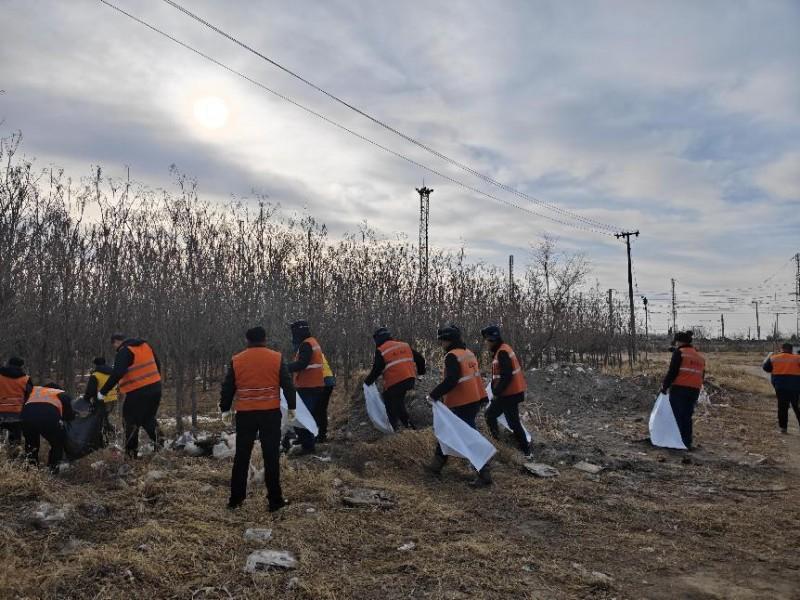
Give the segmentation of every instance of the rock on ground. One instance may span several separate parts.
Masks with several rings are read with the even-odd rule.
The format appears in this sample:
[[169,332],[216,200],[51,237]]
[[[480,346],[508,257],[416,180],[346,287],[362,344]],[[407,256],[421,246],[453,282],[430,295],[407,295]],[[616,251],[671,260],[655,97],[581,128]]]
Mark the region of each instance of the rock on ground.
[[275,569],[293,569],[297,567],[297,560],[291,552],[285,551],[278,551],[263,549],[251,553],[247,558],[244,570],[248,573],[255,573]]

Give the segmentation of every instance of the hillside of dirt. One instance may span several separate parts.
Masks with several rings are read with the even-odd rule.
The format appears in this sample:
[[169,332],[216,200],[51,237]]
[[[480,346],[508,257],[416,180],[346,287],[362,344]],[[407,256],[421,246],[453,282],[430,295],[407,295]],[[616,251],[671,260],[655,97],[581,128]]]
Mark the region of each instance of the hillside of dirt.
[[[695,419],[697,450],[688,454],[653,448],[647,441],[647,418],[658,388],[664,356],[632,375],[601,373],[581,365],[555,365],[528,373],[529,399],[523,408],[525,425],[534,435],[536,460],[558,469],[557,477],[541,479],[528,474],[510,440],[499,442],[492,489],[473,490],[466,485],[473,473],[463,461],[451,460],[440,481],[423,473],[434,447],[425,393],[435,383],[436,374],[425,377],[410,405],[419,430],[383,436],[371,427],[360,395],[337,391],[331,404],[331,440],[311,456],[282,458],[284,490],[293,504],[277,515],[266,513],[263,487],[256,474],[245,506],[233,514],[225,509],[231,460],[169,450],[127,463],[115,449],[93,453],[56,477],[0,459],[0,499],[5,516],[0,522],[0,598],[297,598],[312,599],[439,598],[599,598],[800,599],[800,532],[795,505],[800,475],[797,464],[800,436],[793,421],[788,436],[777,435],[774,400],[767,382],[757,373],[758,357],[744,354],[710,356],[709,403],[698,408]],[[290,552],[297,562],[292,567],[245,573],[247,556],[260,549]],[[272,530],[268,540],[245,540],[249,527]],[[221,434],[222,423],[204,419],[199,426],[213,436]],[[581,460],[603,469],[593,475],[575,467]],[[254,474],[261,466],[254,452]]]

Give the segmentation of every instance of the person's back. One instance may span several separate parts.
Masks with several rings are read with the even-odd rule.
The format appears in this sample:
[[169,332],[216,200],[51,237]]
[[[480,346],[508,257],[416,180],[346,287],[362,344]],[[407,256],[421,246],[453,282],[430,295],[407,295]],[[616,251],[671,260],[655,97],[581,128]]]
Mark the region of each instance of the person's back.
[[44,437],[50,445],[48,464],[51,470],[56,471],[63,455],[65,439],[64,421],[71,421],[74,417],[70,396],[55,383],[49,383],[42,386],[33,386],[23,408],[22,415],[22,422],[25,441],[25,452],[29,462],[37,465],[40,445],[40,437]]
[[800,425],[800,355],[794,353],[792,345],[784,342],[781,353],[769,355],[763,365],[763,369],[771,374],[771,381],[775,391],[778,404],[778,416],[779,428],[785,435],[788,431],[788,410],[791,405]]

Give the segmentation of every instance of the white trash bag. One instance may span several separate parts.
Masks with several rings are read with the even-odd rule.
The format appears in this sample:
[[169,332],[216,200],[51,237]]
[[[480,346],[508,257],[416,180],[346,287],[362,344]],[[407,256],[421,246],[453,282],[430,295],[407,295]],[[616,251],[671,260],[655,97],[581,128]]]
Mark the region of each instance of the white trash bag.
[[467,459],[479,472],[497,451],[493,445],[478,431],[471,427],[452,412],[441,401],[432,403],[434,433],[444,454]]
[[389,421],[385,404],[377,387],[374,383],[368,387],[365,383],[363,388],[367,412],[369,417],[373,424],[378,430],[388,434],[395,432]]
[[[500,425],[506,430],[513,433],[513,431],[510,426],[504,414],[501,413],[497,420]],[[491,402],[493,399],[493,394],[491,388],[491,380],[486,386],[487,396]],[[525,428],[520,418],[520,423],[521,423],[527,439],[528,443],[532,443],[532,437],[529,431]]]
[[651,443],[655,446],[662,447],[685,450],[687,449],[682,440],[678,426],[670,403],[668,394],[660,394],[657,398],[649,420],[649,426]]
[[288,403],[281,389],[280,396],[280,407],[282,415],[281,428],[283,434],[291,427],[306,429],[315,437],[318,435],[318,427],[312,415],[301,398],[300,393],[296,394],[296,419],[290,422],[288,420]]

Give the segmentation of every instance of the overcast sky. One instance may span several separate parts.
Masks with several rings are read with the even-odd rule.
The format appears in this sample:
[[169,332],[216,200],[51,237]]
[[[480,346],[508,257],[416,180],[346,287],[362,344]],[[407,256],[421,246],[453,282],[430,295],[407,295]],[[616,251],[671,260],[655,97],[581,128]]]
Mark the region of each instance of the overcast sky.
[[[778,306],[792,307],[793,254],[800,250],[800,2],[796,1],[472,1],[321,1],[277,2],[182,0],[188,8],[310,80],[443,153],[529,195],[594,220],[643,233],[633,246],[637,288],[652,299],[654,326],[664,329],[670,278],[675,278],[682,306],[678,325],[718,326],[717,306],[727,312],[728,331],[745,330],[754,322],[749,300],[762,298],[762,328],[771,327]],[[585,252],[602,287],[626,292],[625,249],[615,238],[560,225],[468,191],[367,144],[185,50],[95,0],[0,0],[0,133],[22,130],[25,152],[43,165],[58,164],[78,178],[98,163],[110,174],[121,174],[127,165],[136,179],[155,187],[170,185],[169,165],[198,178],[202,192],[211,200],[265,193],[288,214],[305,211],[328,223],[334,235],[355,230],[365,218],[382,236],[417,235],[418,187],[423,180],[435,190],[431,198],[431,243],[452,248],[464,243],[471,258],[504,265],[512,252],[520,266],[545,232],[555,236],[563,249]],[[251,77],[370,138],[473,187],[559,219],[564,217],[486,184],[372,124],[158,0],[113,0],[116,4]],[[794,314],[780,317],[784,332],[794,331]],[[699,300],[715,314],[689,314]]]

